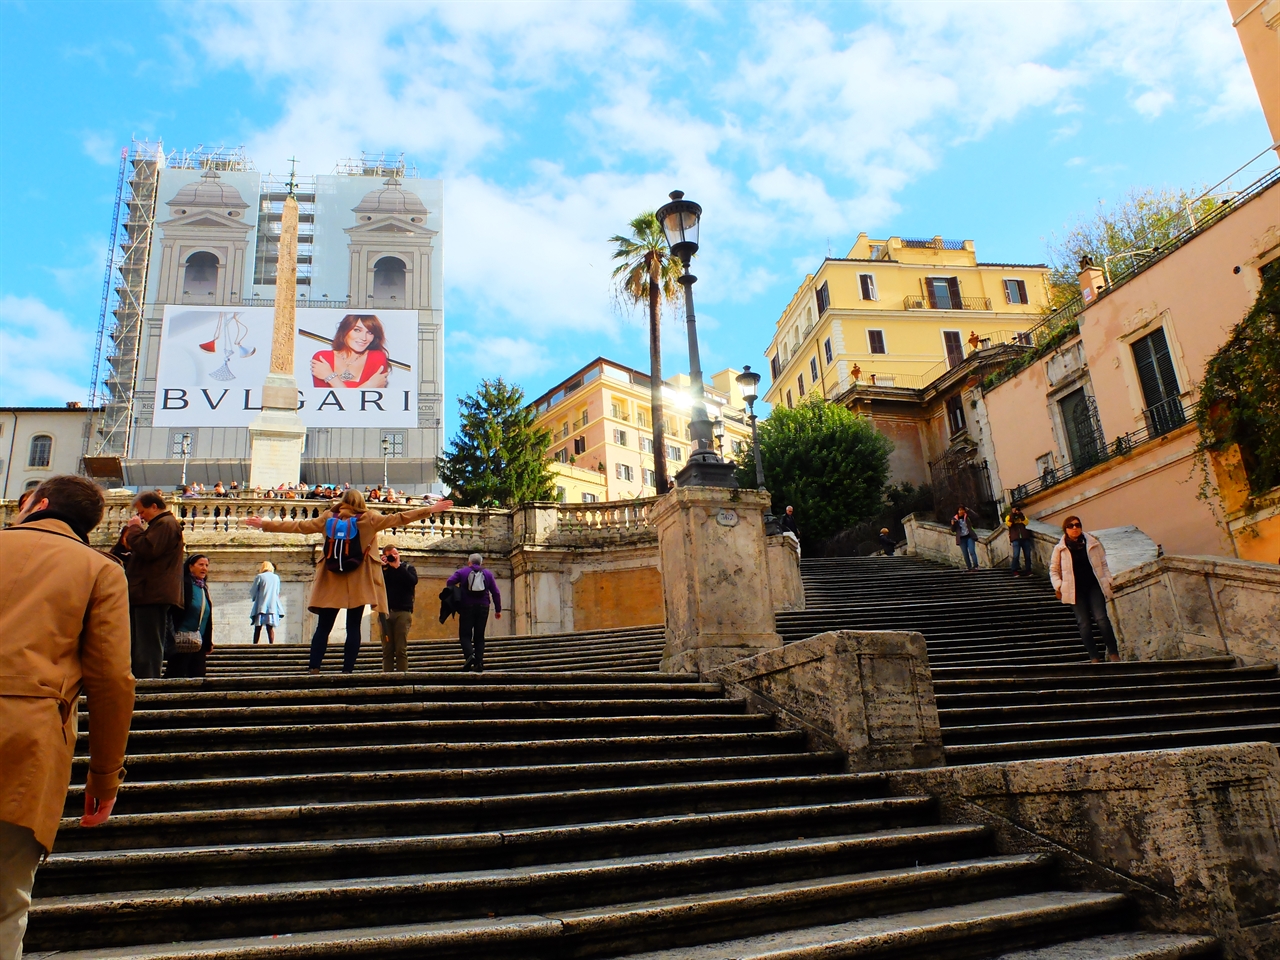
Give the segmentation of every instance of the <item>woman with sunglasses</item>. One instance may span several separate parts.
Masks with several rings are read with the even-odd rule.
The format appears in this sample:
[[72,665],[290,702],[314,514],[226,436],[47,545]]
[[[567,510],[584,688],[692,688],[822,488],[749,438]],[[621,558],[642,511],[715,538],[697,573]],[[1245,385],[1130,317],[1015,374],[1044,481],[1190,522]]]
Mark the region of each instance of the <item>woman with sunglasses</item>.
[[1092,662],[1099,663],[1102,659],[1092,634],[1092,621],[1096,622],[1105,645],[1107,660],[1119,661],[1117,642],[1106,611],[1106,600],[1112,597],[1111,578],[1103,545],[1093,536],[1085,534],[1079,516],[1069,516],[1063,523],[1063,537],[1053,549],[1050,566],[1050,579],[1059,600],[1073,607],[1083,644]]

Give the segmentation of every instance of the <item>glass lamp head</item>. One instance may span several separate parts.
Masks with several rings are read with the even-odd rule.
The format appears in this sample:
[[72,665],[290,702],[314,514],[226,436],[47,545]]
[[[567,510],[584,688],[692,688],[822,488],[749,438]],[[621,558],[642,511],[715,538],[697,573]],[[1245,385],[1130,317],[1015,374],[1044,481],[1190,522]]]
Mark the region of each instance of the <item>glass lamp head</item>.
[[725,434],[725,424],[723,418],[717,417],[712,422],[712,427],[713,437],[718,440],[724,439]]
[[676,190],[670,193],[671,201],[663,206],[655,213],[662,227],[672,254],[686,262],[697,252],[699,243],[699,227],[702,208],[695,202],[684,200],[684,192]]
[[760,374],[752,371],[750,365],[744,365],[743,372],[736,377],[736,381],[740,386],[744,401],[751,405],[758,397],[758,385],[761,378]]

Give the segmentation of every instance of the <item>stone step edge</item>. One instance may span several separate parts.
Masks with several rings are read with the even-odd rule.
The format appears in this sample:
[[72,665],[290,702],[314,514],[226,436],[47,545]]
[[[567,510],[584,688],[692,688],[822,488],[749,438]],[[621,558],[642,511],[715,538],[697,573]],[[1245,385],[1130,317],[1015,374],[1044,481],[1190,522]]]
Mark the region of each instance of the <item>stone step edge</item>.
[[[997,763],[1009,760],[1046,758],[1050,756],[1068,756],[1081,759],[1093,756],[1104,756],[1117,750],[1098,750],[1101,745],[1106,744],[1124,751],[1143,751],[1161,749],[1173,749],[1187,744],[1171,743],[1168,747],[1150,743],[1131,745],[1135,739],[1175,741],[1188,737],[1207,737],[1210,744],[1259,744],[1280,743],[1280,724],[1218,728],[1192,728],[1170,731],[1145,732],[1092,738],[1056,739],[949,745],[945,748],[949,766],[970,765],[977,763]],[[954,763],[949,758],[984,753],[1009,754],[986,761],[961,760]],[[1065,751],[1056,754],[1025,755],[1026,750],[1038,754],[1044,750]],[[1276,734],[1276,739],[1260,738],[1254,735],[1269,732]],[[1236,734],[1252,735],[1254,739],[1234,739]]]

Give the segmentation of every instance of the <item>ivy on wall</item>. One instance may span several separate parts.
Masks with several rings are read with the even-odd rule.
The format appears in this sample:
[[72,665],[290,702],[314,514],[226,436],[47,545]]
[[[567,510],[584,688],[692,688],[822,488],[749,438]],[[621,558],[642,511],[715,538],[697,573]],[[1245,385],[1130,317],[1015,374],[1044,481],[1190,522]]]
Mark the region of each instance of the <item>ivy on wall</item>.
[[1267,265],[1262,272],[1262,287],[1256,302],[1206,367],[1196,411],[1202,450],[1221,450],[1238,443],[1252,495],[1261,494],[1280,484],[1280,259]]

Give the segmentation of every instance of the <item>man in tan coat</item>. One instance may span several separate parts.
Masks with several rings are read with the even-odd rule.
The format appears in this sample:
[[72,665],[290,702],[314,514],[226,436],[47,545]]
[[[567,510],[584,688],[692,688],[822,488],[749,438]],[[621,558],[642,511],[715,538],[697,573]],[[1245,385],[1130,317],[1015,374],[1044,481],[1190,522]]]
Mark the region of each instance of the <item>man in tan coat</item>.
[[133,707],[134,679],[130,672],[129,600],[126,578],[117,562],[88,545],[88,534],[100,521],[105,507],[101,490],[84,478],[60,475],[42,483],[19,516],[16,526],[0,531],[0,696],[0,894],[0,960],[20,958],[35,871],[41,856],[52,848],[66,798],[78,733],[77,700],[83,690],[89,703],[89,764],[83,825],[96,826],[109,816],[123,775],[123,762]]
[[160,679],[167,642],[172,634],[171,610],[184,604],[184,545],[181,524],[168,509],[163,498],[156,492],[142,492],[133,504],[136,513],[122,531],[112,553],[123,560],[129,587],[132,671],[140,679]]

